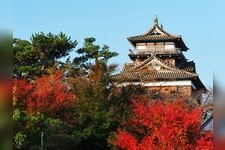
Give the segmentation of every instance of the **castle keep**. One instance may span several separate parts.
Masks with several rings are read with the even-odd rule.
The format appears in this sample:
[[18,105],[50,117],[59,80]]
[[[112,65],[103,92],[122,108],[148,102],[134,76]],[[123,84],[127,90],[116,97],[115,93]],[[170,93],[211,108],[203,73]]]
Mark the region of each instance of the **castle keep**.
[[134,48],[133,50],[129,50],[130,52],[129,57],[134,62],[124,64],[122,71],[118,74],[114,75],[113,77],[116,81],[118,86],[135,85],[141,85],[145,87],[147,93],[160,93],[164,95],[168,96],[172,94],[177,93],[182,96],[192,96],[196,93],[206,89],[196,73],[195,62],[187,60],[183,53],[188,51],[188,48],[185,44],[180,35],[174,35],[169,33],[164,30],[162,25],[159,26],[157,16],[154,20],[153,25],[145,34],[136,36],[128,37],[128,40]]

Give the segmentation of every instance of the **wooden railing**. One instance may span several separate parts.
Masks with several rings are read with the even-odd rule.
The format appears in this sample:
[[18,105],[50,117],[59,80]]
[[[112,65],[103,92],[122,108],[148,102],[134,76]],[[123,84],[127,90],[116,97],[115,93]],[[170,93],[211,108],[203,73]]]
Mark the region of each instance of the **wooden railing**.
[[161,49],[148,49],[140,50],[136,49],[134,50],[130,50],[130,54],[132,55],[132,54],[136,55],[134,54],[153,54],[151,53],[158,54],[177,54],[181,53],[180,49],[177,48],[171,49],[159,48]]

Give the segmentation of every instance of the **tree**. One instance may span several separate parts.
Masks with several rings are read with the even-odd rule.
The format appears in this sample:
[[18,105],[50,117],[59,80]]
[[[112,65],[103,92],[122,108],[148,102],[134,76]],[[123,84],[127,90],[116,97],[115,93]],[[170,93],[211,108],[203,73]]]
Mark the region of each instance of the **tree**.
[[[74,110],[73,131],[72,135],[78,141],[76,149],[87,149],[91,147],[93,149],[107,149],[108,147],[107,139],[111,130],[114,126],[115,120],[111,119],[114,113],[111,109],[110,102],[109,98],[110,98],[111,89],[110,78],[111,73],[115,68],[115,66],[109,65],[107,64],[109,59],[117,55],[117,53],[110,51],[108,46],[103,46],[101,49],[99,45],[94,44],[95,38],[86,38],[83,47],[77,50],[77,52],[80,56],[74,59],[71,65],[73,67],[69,67],[69,61],[67,66],[65,66],[67,70],[72,70],[71,68],[75,68],[74,72],[75,76],[68,76],[68,81],[72,86],[72,90],[76,96],[75,106]],[[72,73],[68,73],[71,75]]]
[[31,36],[31,41],[22,40],[17,38],[16,37],[13,41],[13,56],[14,65],[13,74],[15,78],[22,78],[26,75],[26,78],[33,78],[33,76],[40,75],[44,73],[46,73],[46,69],[55,65],[57,65],[58,59],[69,55],[69,54],[72,50],[77,45],[77,41],[72,41],[70,37],[68,37],[63,33],[62,32],[57,35],[55,35],[51,33],[46,34],[42,32],[38,33]]
[[[61,72],[58,71],[51,75],[46,75],[37,78],[31,82],[24,79],[18,80],[14,78],[14,103],[13,120],[14,128],[13,126],[14,138],[14,148],[17,149],[28,149],[28,148],[40,146],[41,132],[43,132],[45,141],[48,141],[48,139],[56,134],[70,134],[73,121],[73,112],[75,96],[71,93],[70,88],[66,81],[65,81]],[[43,143],[46,145],[49,143]]]
[[200,129],[201,121],[201,115],[202,111],[198,106],[193,107],[186,103],[182,100],[175,100],[171,102],[167,102],[163,103],[161,100],[155,101],[149,101],[138,99],[133,102],[133,114],[129,117],[127,122],[123,123],[123,128],[118,129],[117,133],[115,135],[115,140],[111,139],[110,142],[118,148],[130,150],[157,149],[205,149],[206,144],[208,149],[213,149],[213,144],[212,133],[201,134],[201,127]]
[[114,125],[115,120],[112,119],[114,113],[110,108],[109,95],[110,91],[104,86],[99,83],[92,84],[89,80],[85,79],[81,80],[81,78],[78,82],[77,80],[75,85],[74,83],[74,91],[76,94],[76,99],[74,113],[74,121],[73,136],[80,140],[79,141],[78,147],[84,149],[92,148],[93,149],[107,149],[108,147],[107,139],[109,135],[110,132],[114,126]]
[[37,112],[40,112],[45,114],[50,117],[55,118],[59,117],[60,116],[65,119],[69,117],[69,113],[73,107],[73,102],[74,104],[75,97],[71,92],[69,89],[69,85],[63,80],[62,72],[58,71],[53,75],[47,75],[38,78],[31,83],[26,81],[27,80],[15,80],[14,83],[16,86],[17,90],[15,94],[15,96],[20,106],[20,108],[27,109],[30,115],[32,115]]
[[45,114],[53,118],[61,117],[60,116],[65,119],[70,117],[69,113],[73,107],[74,99],[75,101],[75,96],[70,92],[69,88],[70,88],[66,82],[63,82],[63,76],[62,72],[58,71],[53,75],[46,75],[37,79],[36,80],[33,86],[35,90],[27,97],[27,106],[29,111],[31,115],[35,112],[40,112]]
[[[113,113],[109,100],[112,87],[109,86],[111,73],[116,67],[106,63],[117,53],[110,52],[108,47],[106,45],[101,49],[95,49],[94,44],[90,44],[89,50],[93,50],[99,53],[99,55],[94,55],[87,58],[86,61],[81,61],[77,62],[78,66],[90,62],[90,66],[84,71],[87,71],[86,78],[82,75],[74,76],[72,72],[75,65],[68,61],[58,68],[52,67],[58,58],[62,56],[55,53],[52,47],[51,40],[43,35],[33,35],[31,42],[14,38],[15,45],[14,46],[14,60],[19,70],[14,69],[19,79],[15,79],[14,82],[16,89],[15,95],[16,99],[14,107],[15,124],[14,129],[14,148],[18,149],[39,148],[40,146],[40,138],[42,131],[44,134],[45,147],[51,149],[61,149],[65,148],[70,149],[84,149],[90,147],[100,149],[104,149],[108,148],[107,138],[112,130],[116,128],[114,122]],[[26,79],[21,75],[26,72]],[[27,80],[27,73],[29,76],[32,80]],[[67,148],[63,145],[70,143]],[[68,69],[71,73],[67,74]],[[53,142],[58,139],[57,143]],[[83,68],[75,68],[80,70]],[[62,71],[56,71],[60,69]],[[47,68],[43,70],[42,68]]]
[[[110,51],[108,46],[107,45],[103,45],[103,46],[101,49],[99,45],[94,44],[95,40],[95,38],[91,37],[89,38],[85,38],[84,41],[84,46],[76,51],[81,56],[74,58],[73,63],[75,67],[79,70],[79,74],[83,75],[87,75],[90,69],[95,70],[96,73],[99,68],[99,67],[103,67],[105,72],[107,69],[107,63],[109,59],[118,55],[118,53]],[[93,66],[93,62],[94,60],[94,64]]]

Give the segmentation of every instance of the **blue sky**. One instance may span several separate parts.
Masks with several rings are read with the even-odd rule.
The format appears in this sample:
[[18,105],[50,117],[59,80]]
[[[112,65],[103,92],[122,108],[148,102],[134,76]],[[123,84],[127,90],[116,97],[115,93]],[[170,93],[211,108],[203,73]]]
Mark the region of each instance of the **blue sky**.
[[1,30],[6,31],[6,30],[8,31],[12,31],[13,23],[13,7],[12,2],[13,4],[12,0],[9,0],[5,1],[0,1],[0,31],[3,31]]
[[[119,53],[119,56],[111,61],[117,63],[121,66],[126,62],[130,62],[128,55],[128,48],[132,48],[126,38],[130,36],[138,35],[144,33],[151,27],[153,19],[157,14],[160,24],[161,22],[167,32],[174,34],[182,35],[183,40],[190,49],[185,55],[187,58],[196,62],[197,72],[205,85],[208,87],[213,85],[213,60],[215,65],[222,62],[224,56],[224,46],[221,44],[224,43],[224,34],[225,20],[223,14],[225,14],[223,6],[225,6],[224,2],[207,0],[201,1],[190,0],[186,1],[176,0],[171,1],[131,0],[82,0],[78,1],[72,0],[63,1],[57,0],[38,0],[34,1],[28,0],[19,1],[14,0],[13,7],[13,29],[14,37],[16,37],[28,40],[32,33],[34,33],[42,31],[47,33],[50,32],[57,34],[61,31],[65,33],[73,39],[77,40],[79,44],[76,48],[82,47],[83,38],[92,36],[96,38],[98,45],[107,44],[113,50]],[[223,78],[225,74],[225,67],[214,65],[214,74],[215,79],[222,82],[225,81]],[[10,18],[8,22],[10,23]]]

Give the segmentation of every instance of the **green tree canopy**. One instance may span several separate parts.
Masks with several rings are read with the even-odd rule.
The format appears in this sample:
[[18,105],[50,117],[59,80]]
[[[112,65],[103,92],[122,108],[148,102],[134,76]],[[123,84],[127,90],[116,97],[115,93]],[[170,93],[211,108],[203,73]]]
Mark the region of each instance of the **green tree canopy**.
[[15,77],[20,78],[26,76],[28,77],[34,75],[42,74],[44,73],[46,68],[54,66],[56,64],[57,60],[68,55],[73,49],[77,45],[77,41],[72,41],[70,37],[66,36],[66,34],[62,33],[62,32],[56,35],[55,35],[51,33],[46,34],[42,32],[34,34],[33,34],[30,41],[24,40],[23,40],[16,38],[13,41],[13,52],[14,58],[13,56],[14,64],[14,71],[13,73]]
[[101,48],[99,45],[94,44],[95,40],[96,42],[95,38],[92,37],[86,38],[85,37],[83,47],[79,49],[76,52],[81,56],[74,58],[73,63],[75,67],[78,70],[84,74],[87,74],[90,68],[91,69],[94,65],[97,67],[101,66],[106,68],[107,64],[109,59],[118,55],[118,53],[114,52],[109,50],[109,46],[105,45],[104,44]]

